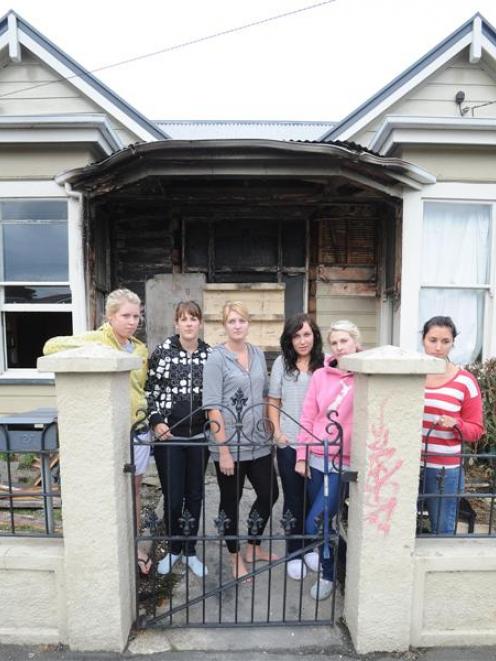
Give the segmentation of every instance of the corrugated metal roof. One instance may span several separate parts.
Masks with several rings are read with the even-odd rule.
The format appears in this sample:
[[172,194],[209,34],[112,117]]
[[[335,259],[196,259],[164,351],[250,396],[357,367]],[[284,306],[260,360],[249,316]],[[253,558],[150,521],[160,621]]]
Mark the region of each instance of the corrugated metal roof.
[[394,186],[399,183],[415,188],[427,183],[435,183],[435,177],[421,168],[397,158],[378,155],[353,143],[339,142],[258,140],[252,139],[220,140],[170,140],[136,144],[111,155],[97,163],[67,171],[55,177],[58,183],[69,183],[77,190],[105,192],[119,181],[128,183],[134,178],[175,174],[179,173],[185,176],[229,176],[253,173],[257,176],[266,177],[271,169],[290,175],[312,172],[312,176],[348,176],[363,181],[365,177],[381,186]]
[[298,140],[317,140],[324,134],[329,132],[337,122],[329,121],[301,121],[279,120],[156,120],[157,126],[164,131],[173,139],[187,140],[198,139],[251,139]]

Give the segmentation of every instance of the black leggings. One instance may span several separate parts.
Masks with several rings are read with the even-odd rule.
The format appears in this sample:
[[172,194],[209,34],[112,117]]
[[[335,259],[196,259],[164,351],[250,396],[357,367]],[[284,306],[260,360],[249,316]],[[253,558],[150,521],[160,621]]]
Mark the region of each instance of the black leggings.
[[[182,552],[188,556],[194,556],[196,552],[196,540],[188,540],[189,536],[194,537],[198,535],[204,491],[204,475],[209,456],[208,446],[195,444],[195,440],[201,444],[204,440],[203,436],[195,439],[186,439],[182,445],[157,444],[154,448],[154,454],[164,498],[164,520],[167,536],[184,537],[184,540],[175,540],[170,542],[169,549],[171,553],[178,555]],[[185,534],[184,523],[180,521],[187,509],[192,518],[190,522],[188,534]]]
[[[220,493],[219,513],[223,511],[229,520],[224,531],[225,536],[238,536],[239,505],[242,495],[246,476],[254,489],[257,497],[250,510],[250,516],[256,511],[260,518],[258,529],[254,534],[262,535],[274,504],[277,500],[279,493],[277,479],[271,454],[257,459],[234,463],[234,475],[228,477],[220,471],[219,463],[215,462],[217,477]],[[237,553],[240,547],[238,539],[225,539],[229,553]],[[261,539],[248,540],[253,544],[261,544]]]

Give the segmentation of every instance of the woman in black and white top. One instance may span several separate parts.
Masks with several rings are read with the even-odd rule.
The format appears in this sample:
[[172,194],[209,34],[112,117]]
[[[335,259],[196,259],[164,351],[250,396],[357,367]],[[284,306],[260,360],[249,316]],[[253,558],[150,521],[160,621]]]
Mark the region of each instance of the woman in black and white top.
[[[194,538],[198,532],[204,489],[204,475],[209,453],[204,436],[205,415],[201,409],[202,399],[203,368],[211,348],[199,338],[202,321],[202,311],[195,301],[180,302],[176,308],[175,319],[177,334],[168,338],[156,348],[150,358],[146,389],[147,393],[150,425],[158,441],[172,439],[185,439],[181,445],[161,443],[153,448],[164,499],[164,519],[168,536],[174,537],[183,535],[180,520],[187,509],[191,517],[190,536]],[[170,543],[169,553],[159,562],[157,570],[159,574],[168,574],[181,557],[195,575],[202,576],[208,573],[207,566],[196,556],[195,540],[186,543],[177,540]]]

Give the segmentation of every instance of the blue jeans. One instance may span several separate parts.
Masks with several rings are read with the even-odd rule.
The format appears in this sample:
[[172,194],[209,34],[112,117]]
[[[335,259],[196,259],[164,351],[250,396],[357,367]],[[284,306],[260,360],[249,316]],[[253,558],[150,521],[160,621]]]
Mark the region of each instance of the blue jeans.
[[[464,492],[464,472],[462,467],[448,469],[425,467],[422,472],[420,486],[420,500],[428,510],[432,534],[454,534],[456,529],[457,517],[459,502],[459,497],[450,498],[445,496]],[[442,497],[424,497],[424,494],[438,494],[442,494]]]
[[[292,535],[304,535],[305,531],[304,526],[305,482],[304,478],[295,472],[296,452],[291,446],[286,447],[277,449],[277,460],[279,473],[284,496],[283,511],[283,515],[290,512],[295,521],[288,536],[287,543],[287,554],[295,553],[305,546],[305,540],[302,538],[293,540]],[[294,558],[301,557],[301,553]]]
[[[306,531],[308,535],[317,536],[319,528],[318,522],[324,512],[324,473],[312,467],[310,467],[311,479],[308,480],[307,485],[310,509],[306,518]],[[340,492],[340,474],[332,472],[328,474],[328,492],[327,501],[329,524],[337,512],[339,504]],[[322,569],[322,578],[329,580],[333,580],[334,572],[334,551],[332,543],[325,545],[325,541],[321,546],[319,551]],[[329,526],[329,534],[334,532]]]

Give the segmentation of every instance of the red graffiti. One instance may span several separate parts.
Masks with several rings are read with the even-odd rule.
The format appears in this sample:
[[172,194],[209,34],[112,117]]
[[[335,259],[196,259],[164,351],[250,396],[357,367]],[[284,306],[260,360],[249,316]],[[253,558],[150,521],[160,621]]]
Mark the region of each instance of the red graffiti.
[[369,468],[365,485],[365,520],[377,527],[378,531],[388,534],[390,530],[391,520],[397,504],[397,496],[400,484],[392,478],[404,463],[402,459],[395,459],[396,449],[389,445],[389,429],[384,423],[383,406],[378,425],[371,425],[371,432],[373,439],[366,444],[369,451]]

